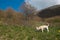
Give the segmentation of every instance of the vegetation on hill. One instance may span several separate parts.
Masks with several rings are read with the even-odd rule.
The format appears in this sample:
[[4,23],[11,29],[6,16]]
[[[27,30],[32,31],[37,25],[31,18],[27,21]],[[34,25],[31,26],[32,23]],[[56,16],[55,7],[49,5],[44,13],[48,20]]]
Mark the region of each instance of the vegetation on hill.
[[56,16],[54,17],[53,17],[45,19],[46,22],[55,23],[60,23],[60,16]]
[[11,25],[15,24],[19,24],[20,21],[20,24],[24,22],[22,22],[24,17],[22,14],[23,13],[16,12],[11,9],[9,9],[6,11],[0,10],[0,22],[2,22],[4,24],[11,24]]

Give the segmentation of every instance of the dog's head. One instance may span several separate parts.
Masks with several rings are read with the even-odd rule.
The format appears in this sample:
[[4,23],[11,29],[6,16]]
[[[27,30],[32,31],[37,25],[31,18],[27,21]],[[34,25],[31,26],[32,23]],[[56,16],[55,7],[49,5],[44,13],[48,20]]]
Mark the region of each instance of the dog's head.
[[40,30],[40,28],[38,27],[36,27],[36,30]]

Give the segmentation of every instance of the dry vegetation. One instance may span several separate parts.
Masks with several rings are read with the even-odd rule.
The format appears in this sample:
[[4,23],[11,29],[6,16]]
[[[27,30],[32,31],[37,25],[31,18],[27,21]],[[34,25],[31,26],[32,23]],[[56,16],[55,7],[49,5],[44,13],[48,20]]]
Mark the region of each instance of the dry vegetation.
[[24,13],[17,12],[10,8],[6,9],[8,10],[0,10],[0,24],[13,25],[28,25],[29,24],[30,26],[30,23],[33,24],[33,20],[35,24],[35,21],[38,22],[41,20],[38,16],[31,14],[27,15],[29,16],[27,18],[26,15],[22,14]]
[[53,17],[45,19],[45,21],[52,23],[60,23],[60,16],[56,16],[54,17]]

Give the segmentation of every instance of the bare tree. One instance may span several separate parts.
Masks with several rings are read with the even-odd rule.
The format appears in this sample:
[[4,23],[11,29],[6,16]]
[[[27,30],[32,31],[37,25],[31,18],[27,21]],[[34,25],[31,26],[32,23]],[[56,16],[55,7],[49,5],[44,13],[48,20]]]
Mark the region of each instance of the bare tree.
[[30,20],[32,19],[35,12],[36,12],[36,8],[35,8],[32,6],[27,2],[28,3],[24,2],[20,8],[22,10],[24,17],[25,15],[24,22],[24,23],[28,25]]
[[20,7],[23,12],[23,13],[26,18],[24,19],[28,20],[29,18],[29,16],[30,18],[32,14],[33,16],[35,11],[36,13],[36,8],[35,8],[28,3],[25,3]]

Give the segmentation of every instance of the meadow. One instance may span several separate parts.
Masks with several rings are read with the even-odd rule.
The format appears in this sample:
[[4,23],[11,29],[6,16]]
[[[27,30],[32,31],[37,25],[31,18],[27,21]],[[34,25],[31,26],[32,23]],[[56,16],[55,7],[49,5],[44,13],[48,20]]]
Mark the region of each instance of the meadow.
[[0,40],[60,40],[60,23],[56,23],[54,24],[52,23],[49,27],[49,32],[46,31],[46,29],[43,33],[40,31],[38,31],[34,28],[36,27],[28,26],[19,26],[7,25],[0,25]]

